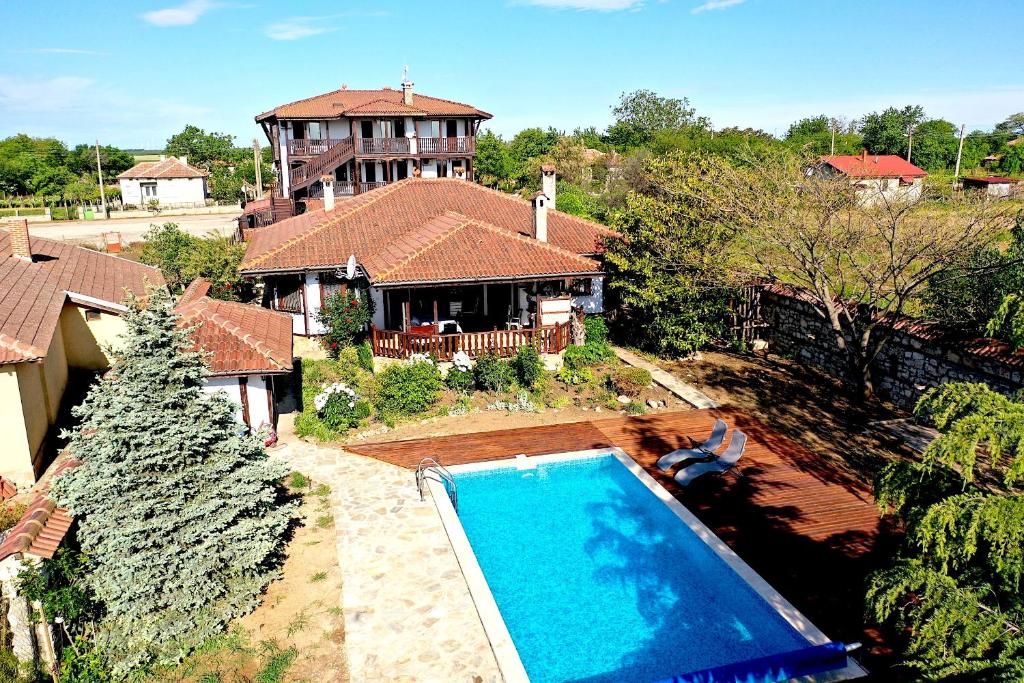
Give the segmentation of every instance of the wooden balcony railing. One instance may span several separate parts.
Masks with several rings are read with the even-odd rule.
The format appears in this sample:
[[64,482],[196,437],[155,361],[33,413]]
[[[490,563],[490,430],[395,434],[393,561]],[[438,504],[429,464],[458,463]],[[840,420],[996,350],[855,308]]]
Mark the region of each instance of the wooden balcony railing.
[[[333,184],[333,193],[335,197],[346,196],[352,196],[355,192],[355,183],[351,181],[335,181]],[[324,194],[324,189],[323,184],[318,182],[309,187],[308,194],[309,198],[321,198]]]
[[289,156],[314,156],[325,153],[332,147],[346,139],[294,139],[288,141],[288,152]]
[[374,182],[362,182],[358,184],[358,189],[359,193],[366,192],[378,188],[386,186],[388,183],[384,181],[378,181]]
[[411,154],[411,147],[409,138],[358,138],[357,153],[361,155],[407,155]]
[[418,138],[417,143],[419,155],[440,154],[471,154],[475,152],[475,138],[471,136],[463,136],[459,137]]
[[374,326],[371,330],[371,344],[374,356],[403,359],[417,353],[433,354],[439,361],[450,361],[456,352],[463,351],[473,359],[489,352],[504,357],[514,356],[520,347],[534,345],[540,353],[560,353],[571,343],[571,321],[561,324],[516,330],[497,330],[482,332],[447,334],[422,334],[379,329]]

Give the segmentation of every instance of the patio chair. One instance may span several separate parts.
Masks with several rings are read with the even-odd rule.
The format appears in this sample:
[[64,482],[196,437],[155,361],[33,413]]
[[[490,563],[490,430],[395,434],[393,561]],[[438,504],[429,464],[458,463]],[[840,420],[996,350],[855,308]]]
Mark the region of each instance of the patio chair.
[[698,462],[684,468],[677,472],[674,478],[679,485],[685,486],[704,474],[711,473],[723,474],[735,466],[745,452],[746,436],[742,431],[734,431],[726,450],[714,460],[710,462]]
[[723,442],[727,429],[727,424],[720,418],[715,421],[709,438],[704,442],[695,448],[677,449],[661,457],[657,462],[657,466],[664,471],[668,471],[675,465],[684,460],[693,458],[702,459],[713,455]]

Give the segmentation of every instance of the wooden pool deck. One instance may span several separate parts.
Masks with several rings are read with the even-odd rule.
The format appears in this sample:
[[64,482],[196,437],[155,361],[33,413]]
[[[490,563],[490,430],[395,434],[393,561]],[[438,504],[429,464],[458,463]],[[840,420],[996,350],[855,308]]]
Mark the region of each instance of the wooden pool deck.
[[[879,645],[875,631],[864,631],[863,600],[866,575],[884,563],[892,546],[869,490],[835,463],[829,462],[756,420],[730,408],[663,413],[639,417],[618,417],[563,424],[391,442],[351,445],[348,450],[413,470],[423,456],[437,457],[445,466],[512,457],[518,453],[535,455],[613,446],[621,447],[705,523],[760,574],[833,639]],[[661,454],[706,438],[716,416],[749,435],[746,451],[735,472],[719,477],[708,475],[683,489],[654,465]]]

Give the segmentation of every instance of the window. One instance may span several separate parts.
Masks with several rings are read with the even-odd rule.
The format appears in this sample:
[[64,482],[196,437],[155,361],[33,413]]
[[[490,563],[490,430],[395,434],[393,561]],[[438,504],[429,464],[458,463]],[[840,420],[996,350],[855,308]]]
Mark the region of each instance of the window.
[[307,130],[308,138],[312,140],[318,140],[322,139],[321,130],[321,126],[320,122],[309,122],[307,125]]
[[91,309],[85,309],[85,317],[86,321],[95,321],[101,319],[101,313],[99,310]]
[[149,200],[157,198],[157,185],[154,181],[150,183],[140,183],[143,199],[148,201]]
[[327,297],[339,292],[346,292],[348,287],[347,282],[338,278],[335,274],[324,272],[319,274],[319,280],[321,288],[321,302],[325,301]]
[[584,296],[588,296],[592,295],[592,278],[578,278],[573,280],[570,289],[571,295]]
[[276,310],[294,313],[302,313],[303,309],[302,304],[301,279],[296,277],[282,279],[278,281],[275,287],[276,297]]

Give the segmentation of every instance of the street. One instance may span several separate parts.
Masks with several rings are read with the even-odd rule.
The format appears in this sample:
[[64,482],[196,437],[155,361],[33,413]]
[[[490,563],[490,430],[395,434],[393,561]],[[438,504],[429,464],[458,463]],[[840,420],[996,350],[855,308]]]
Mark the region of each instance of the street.
[[120,232],[122,244],[139,241],[152,224],[175,223],[183,230],[194,235],[206,235],[213,231],[225,236],[233,234],[237,225],[235,218],[229,214],[214,215],[176,216],[80,221],[60,221],[29,223],[30,235],[58,240],[101,242],[103,233],[110,232]]

